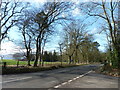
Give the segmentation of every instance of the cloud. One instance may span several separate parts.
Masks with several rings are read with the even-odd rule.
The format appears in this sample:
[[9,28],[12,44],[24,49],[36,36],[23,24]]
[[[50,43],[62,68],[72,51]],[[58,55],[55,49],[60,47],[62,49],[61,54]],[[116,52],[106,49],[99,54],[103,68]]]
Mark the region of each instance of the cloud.
[[106,51],[106,47],[104,46],[100,46],[98,47],[100,51],[105,52]]
[[99,49],[101,51],[106,51],[106,47],[104,46],[108,46],[108,41],[107,43],[106,35],[104,34],[96,34],[94,35],[95,41],[96,41],[100,44]]
[[[44,51],[52,51],[53,53],[54,50],[58,51],[58,49],[59,45],[57,44],[47,43],[44,49]],[[51,48],[51,46],[52,46],[52,47]]]
[[8,42],[4,42],[1,44],[1,48],[0,55],[5,55],[12,54],[20,52],[19,49],[20,51],[20,46],[15,45],[13,42],[9,41]]
[[[7,42],[3,42],[1,45],[0,57],[2,55],[6,55],[4,56],[11,54],[11,55],[17,53],[23,53],[24,52],[25,54],[26,50],[26,49],[21,48],[21,47],[16,45],[14,42],[9,41]],[[52,45],[54,47],[51,47],[51,45],[48,45],[45,47],[45,51],[53,51],[57,49],[55,48],[59,46],[57,45]],[[33,51],[31,52],[36,52],[36,48],[35,48],[31,50]]]
[[98,33],[98,30],[95,26],[90,32],[90,34],[94,34]]
[[62,17],[64,18],[68,16],[68,14],[62,13]]
[[47,2],[47,0],[4,0],[4,2],[14,1],[21,2]]
[[77,5],[82,1],[79,0],[69,0],[75,3]]
[[72,10],[72,15],[75,16],[79,16],[77,15],[82,16],[83,15],[80,10],[79,8],[74,8],[76,9]]

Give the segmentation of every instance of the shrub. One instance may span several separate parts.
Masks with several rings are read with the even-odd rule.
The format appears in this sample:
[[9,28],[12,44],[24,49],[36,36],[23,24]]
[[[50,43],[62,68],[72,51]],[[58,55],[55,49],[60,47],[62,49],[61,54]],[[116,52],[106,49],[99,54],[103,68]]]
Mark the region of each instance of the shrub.
[[3,76],[5,74],[13,74],[26,73],[37,72],[41,71],[50,70],[61,68],[71,67],[75,66],[79,66],[77,65],[68,65],[64,66],[58,65],[59,66],[45,67],[10,67],[2,68],[2,72]]

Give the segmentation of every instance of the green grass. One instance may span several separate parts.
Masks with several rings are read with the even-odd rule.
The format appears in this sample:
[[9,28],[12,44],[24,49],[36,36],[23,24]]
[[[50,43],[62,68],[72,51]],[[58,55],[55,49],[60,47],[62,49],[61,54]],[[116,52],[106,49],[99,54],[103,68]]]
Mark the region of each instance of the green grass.
[[[51,70],[61,68],[71,67],[78,66],[80,65],[70,64],[70,66],[67,62],[63,62],[61,67],[61,62],[44,62],[44,67],[25,67],[27,66],[23,67],[13,67],[9,66],[11,67],[8,66],[7,68],[2,68],[2,74],[13,74],[24,73],[37,72],[47,70]],[[2,62],[7,62],[7,65],[16,65],[17,64],[17,60],[2,60]],[[27,65],[27,61],[19,61],[19,65],[24,65],[22,66]],[[34,64],[34,61],[31,61],[31,64]]]
[[[4,59],[4,60],[1,61],[3,62],[7,62],[7,65],[16,65],[17,64],[17,60],[8,60]],[[27,61],[19,61],[19,65],[27,65]],[[32,60],[31,64],[35,63],[33,62]]]
[[[17,64],[17,60],[8,60],[4,59],[4,60],[1,61],[3,62],[7,62],[7,65],[16,65]],[[44,62],[44,65],[60,65],[62,63],[60,62]],[[26,61],[19,61],[19,65],[27,65],[28,62]],[[62,62],[63,65],[69,64],[66,62]],[[34,61],[31,61],[31,64],[34,64]]]

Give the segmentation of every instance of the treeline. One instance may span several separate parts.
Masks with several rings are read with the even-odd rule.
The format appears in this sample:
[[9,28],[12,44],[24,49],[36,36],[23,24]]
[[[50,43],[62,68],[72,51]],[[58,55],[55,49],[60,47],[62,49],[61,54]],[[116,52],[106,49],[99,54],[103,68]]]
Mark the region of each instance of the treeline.
[[43,55],[42,60],[48,62],[53,62],[60,61],[60,59],[59,61],[60,57],[56,51],[52,52],[54,53],[45,51]]
[[[95,3],[93,2],[80,4],[82,5],[80,7],[82,11],[91,17],[98,18],[102,21],[99,26],[100,30],[99,28],[98,32],[101,33],[103,32],[106,36],[106,37],[108,44],[106,48],[107,48],[107,49],[103,56],[105,56],[104,58],[106,63],[107,63],[106,65],[113,68],[120,68],[120,35],[119,31],[120,33],[120,29],[119,27],[120,21],[118,16],[119,16],[120,7],[120,3],[112,1],[112,0],[108,2],[106,1],[101,0],[101,2],[97,2]],[[83,8],[84,6],[84,10]]]
[[[78,6],[77,4],[77,10],[79,8],[84,15],[82,16],[86,16],[83,21],[80,21],[76,22],[77,20],[76,18],[72,16],[71,10],[72,10],[76,9],[74,6],[75,3],[71,2],[59,2],[55,1],[57,2],[48,2],[43,3],[43,5],[38,8],[34,7],[29,3],[25,2],[16,2],[18,1],[13,2],[7,1],[8,2],[3,2],[0,4],[2,12],[1,15],[1,19],[0,23],[1,23],[0,29],[1,27],[0,36],[0,43],[6,38],[10,39],[9,35],[8,34],[10,29],[11,31],[13,27],[14,27],[18,29],[22,37],[19,41],[22,44],[19,44],[22,49],[26,50],[25,55],[28,61],[28,66],[31,66],[30,62],[33,57],[31,57],[32,52],[33,48],[37,51],[35,51],[34,67],[38,66],[38,61],[42,62],[43,58],[45,60],[55,60],[55,61],[59,58],[60,62],[67,61],[69,62],[70,65],[72,63],[87,62],[85,63],[102,61],[103,60],[108,62],[111,66],[116,68],[120,63],[120,37],[118,25],[120,23],[118,20],[118,12],[115,11],[118,10],[118,9],[120,5],[116,2],[111,1],[109,2],[103,1],[94,3],[94,2],[87,3],[81,2]],[[62,24],[64,33],[63,38],[59,44],[59,54],[57,54],[53,59],[54,54],[49,53],[44,51],[44,50],[46,43],[50,41],[50,36],[53,35],[55,30],[57,29],[54,27],[60,24]],[[98,19],[100,23],[99,28],[100,28],[97,33],[101,34],[103,32],[106,36],[108,43],[108,49],[105,53],[101,53],[98,48],[99,47],[99,43],[95,41],[94,42],[93,35],[87,32],[88,25],[91,25],[97,21]],[[96,19],[93,22],[88,19],[86,19],[90,17],[92,21],[93,20]],[[88,23],[92,22],[92,24]]]
[[[52,35],[55,30],[54,29],[54,25],[59,23],[63,20],[66,21],[70,20],[70,17],[64,17],[61,15],[65,12],[69,12],[70,8],[70,6],[73,4],[70,2],[45,2],[42,6],[42,7],[37,8],[28,3],[24,2],[25,3],[19,2],[9,2],[9,1],[5,3],[3,1],[2,5],[3,15],[4,15],[3,18],[5,17],[6,22],[10,22],[9,21],[9,18],[13,17],[15,19],[14,26],[16,26],[20,33],[22,37],[19,41],[19,43],[22,43],[18,45],[22,47],[21,48],[26,50],[25,55],[28,61],[28,66],[31,66],[30,62],[31,60],[32,49],[34,48],[36,49],[35,54],[34,67],[38,66],[38,61],[42,62],[42,56],[44,52],[44,48],[47,42],[49,42],[49,39],[51,35]],[[12,15],[13,16],[7,17],[3,14],[10,12],[8,11],[6,11],[10,8],[12,12],[11,11]],[[23,7],[18,9],[21,9],[20,13],[15,14],[15,12],[17,12],[18,7],[19,7]],[[7,34],[8,30],[7,28],[5,31],[5,35]],[[8,6],[12,4],[14,6],[8,7]],[[20,6],[17,7],[17,5],[18,5]],[[11,28],[12,26],[8,27]],[[12,7],[14,9],[11,9]],[[7,25],[3,26],[6,27],[6,26]],[[47,59],[50,60],[52,59]],[[8,23],[4,23],[6,24]],[[46,52],[45,54],[47,54]]]
[[85,24],[81,22],[73,22],[64,27],[64,37],[63,41],[61,45],[62,49],[62,52],[64,60],[68,60],[69,64],[74,63],[83,63],[98,62],[102,61],[101,53],[98,48],[101,45],[98,42],[94,41],[93,36],[92,34],[89,34],[86,28],[88,27],[86,26],[85,25]]

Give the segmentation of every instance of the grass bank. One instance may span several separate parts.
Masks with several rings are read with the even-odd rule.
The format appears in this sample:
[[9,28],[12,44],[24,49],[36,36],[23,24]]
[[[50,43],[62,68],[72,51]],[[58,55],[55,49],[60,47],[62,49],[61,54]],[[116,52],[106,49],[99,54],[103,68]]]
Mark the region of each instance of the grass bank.
[[48,70],[52,70],[62,68],[71,67],[80,66],[78,65],[66,65],[62,66],[58,65],[57,66],[45,67],[12,67],[2,68],[2,75],[9,74],[16,74],[25,73],[38,72]]
[[[7,62],[6,63],[6,65],[9,66],[17,66],[17,62],[18,62],[17,60],[7,60],[5,59],[0,62]],[[60,65],[61,63],[62,62],[44,62],[45,67],[46,66],[55,65]],[[20,65],[24,66],[28,64],[28,62],[26,61],[20,61],[19,60],[19,65],[22,66]],[[62,64],[64,65],[69,64],[67,62],[63,62]],[[34,63],[34,61],[29,62],[31,63],[32,66]],[[1,63],[1,64],[2,64],[3,63]]]
[[96,70],[96,72],[102,74],[111,76],[116,77],[120,77],[120,73],[119,75],[120,69],[116,68],[116,69],[109,66],[109,65],[107,66],[103,66]]

